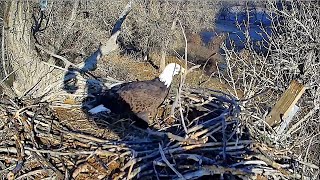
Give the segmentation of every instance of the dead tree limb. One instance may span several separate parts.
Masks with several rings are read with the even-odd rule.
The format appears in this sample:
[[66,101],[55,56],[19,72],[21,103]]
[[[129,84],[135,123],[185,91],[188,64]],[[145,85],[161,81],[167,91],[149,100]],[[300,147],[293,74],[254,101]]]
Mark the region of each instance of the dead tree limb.
[[131,10],[133,1],[130,1],[125,7],[123,11],[116,22],[114,26],[111,34],[112,34],[108,41],[104,44],[101,44],[99,48],[84,61],[83,63],[79,64],[78,68],[85,72],[92,71],[96,69],[99,59],[105,56],[118,49],[119,47],[117,43],[117,40],[119,35],[121,31],[121,27],[125,19]]

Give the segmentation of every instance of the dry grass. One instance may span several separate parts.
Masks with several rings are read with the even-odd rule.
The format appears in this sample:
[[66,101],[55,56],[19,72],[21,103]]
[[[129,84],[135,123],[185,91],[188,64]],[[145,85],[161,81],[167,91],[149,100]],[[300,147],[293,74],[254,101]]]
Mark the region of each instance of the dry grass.
[[[144,80],[148,80],[154,78],[160,74],[157,69],[154,68],[150,63],[146,62],[138,62],[133,60],[129,57],[125,56],[120,57],[116,55],[105,58],[98,68],[97,74],[103,76],[108,75],[120,80],[127,81]],[[207,75],[205,75],[203,69],[198,69],[187,75],[186,85],[190,87],[195,87],[212,88],[226,92],[233,92],[232,88],[225,84],[220,82],[218,78],[211,78]],[[182,65],[184,63],[176,57],[172,56],[168,56],[166,59],[167,63],[177,63]],[[155,64],[159,64],[160,60],[160,56],[155,54],[151,55],[151,59]],[[174,87],[178,84],[180,80],[176,79],[174,82]]]

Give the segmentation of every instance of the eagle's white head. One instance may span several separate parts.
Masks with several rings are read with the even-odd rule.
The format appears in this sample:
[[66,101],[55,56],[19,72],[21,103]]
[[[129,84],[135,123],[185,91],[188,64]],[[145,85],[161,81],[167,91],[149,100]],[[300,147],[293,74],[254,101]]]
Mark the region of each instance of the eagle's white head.
[[159,77],[160,81],[164,83],[167,87],[169,87],[173,79],[174,75],[176,75],[180,73],[181,72],[185,73],[185,69],[178,64],[174,63],[169,63],[171,64],[168,64],[160,75]]

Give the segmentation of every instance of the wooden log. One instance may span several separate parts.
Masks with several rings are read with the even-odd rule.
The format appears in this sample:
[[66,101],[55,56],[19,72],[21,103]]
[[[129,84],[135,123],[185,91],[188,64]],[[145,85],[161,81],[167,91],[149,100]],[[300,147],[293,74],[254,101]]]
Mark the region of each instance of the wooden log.
[[282,118],[286,118],[291,110],[300,98],[304,92],[306,90],[305,89],[304,85],[295,80],[293,80],[290,84],[286,91],[283,94],[279,100],[275,105],[271,111],[266,118],[266,122],[271,126],[274,126],[280,122]]

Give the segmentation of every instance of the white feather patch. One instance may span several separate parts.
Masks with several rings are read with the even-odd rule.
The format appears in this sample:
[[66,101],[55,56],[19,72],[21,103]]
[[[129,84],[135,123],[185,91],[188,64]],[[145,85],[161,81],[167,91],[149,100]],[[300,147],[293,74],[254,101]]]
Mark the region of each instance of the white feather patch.
[[163,71],[159,76],[160,81],[164,83],[167,87],[169,87],[173,79],[173,76],[177,74],[181,71],[181,66],[179,64],[173,63],[171,63],[167,65]]
[[110,113],[111,111],[111,110],[105,107],[101,104],[101,105],[95,107],[89,110],[88,112],[92,114],[96,114],[101,112],[105,112]]

